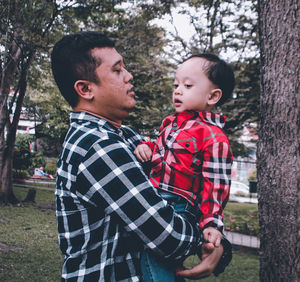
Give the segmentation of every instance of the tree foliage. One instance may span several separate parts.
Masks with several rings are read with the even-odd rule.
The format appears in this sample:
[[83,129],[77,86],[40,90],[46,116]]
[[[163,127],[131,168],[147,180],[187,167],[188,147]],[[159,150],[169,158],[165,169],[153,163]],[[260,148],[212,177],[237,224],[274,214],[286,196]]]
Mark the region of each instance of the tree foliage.
[[121,27],[116,31],[116,37],[117,47],[124,57],[128,69],[132,74],[135,93],[137,102],[134,110],[125,122],[138,130],[145,135],[154,136],[156,131],[159,127],[164,117],[169,114],[171,109],[172,77],[170,77],[170,73],[174,72],[174,69],[163,55],[163,48],[166,43],[164,30],[156,26],[151,26],[149,22],[155,17],[156,6],[151,6],[146,9],[144,4],[136,9],[134,14],[129,15],[123,22]]
[[[108,12],[113,12],[115,6],[123,1],[80,1],[30,0],[1,0],[0,11],[0,28],[1,32],[0,49],[0,139],[0,199],[5,202],[17,202],[12,190],[12,159],[16,133],[25,94],[27,89],[28,75],[31,69],[33,61],[36,60],[36,68],[32,68],[34,73],[39,73],[39,68],[48,56],[49,49],[62,34],[66,32],[72,32],[80,30],[80,23],[88,24],[89,16],[89,12],[97,10],[103,14],[100,18],[104,24],[107,19],[105,15]],[[13,92],[12,96],[8,99],[11,91]],[[86,21],[81,21],[83,17]]]

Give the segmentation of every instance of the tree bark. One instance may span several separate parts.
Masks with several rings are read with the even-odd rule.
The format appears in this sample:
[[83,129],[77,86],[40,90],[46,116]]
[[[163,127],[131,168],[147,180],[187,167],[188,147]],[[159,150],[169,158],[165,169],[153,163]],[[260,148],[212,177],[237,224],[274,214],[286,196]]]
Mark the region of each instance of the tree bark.
[[[6,203],[10,203],[15,204],[19,202],[15,196],[13,192],[12,179],[12,169],[13,151],[15,142],[17,127],[20,118],[21,110],[27,86],[27,81],[28,71],[31,65],[35,52],[34,50],[28,52],[28,54],[24,55],[25,51],[24,49],[18,57],[18,61],[14,61],[15,67],[13,68],[8,68],[5,70],[6,74],[2,77],[12,77],[16,69],[16,65],[20,64],[19,92],[16,99],[15,103],[16,105],[12,121],[9,120],[7,101],[4,105],[1,112],[1,120],[6,123],[6,133],[4,130],[1,132],[0,153],[0,201]],[[4,91],[8,91],[11,84],[7,84],[11,81],[9,80],[2,80],[2,85],[5,89],[1,95],[9,95]]]
[[20,60],[21,52],[20,48],[14,43],[10,51],[12,55],[10,60],[8,55],[6,59],[10,62],[6,66],[2,71],[1,75],[0,94],[0,102],[1,106],[0,111],[0,173],[0,201],[7,203],[17,203],[17,200],[14,195],[12,188],[12,164],[13,144],[7,143],[7,138],[10,134],[10,128],[11,124],[10,122],[7,102],[10,90],[10,86],[13,84],[14,76],[15,75],[19,60]]
[[260,281],[300,281],[300,151],[300,98],[299,87],[300,69],[299,65],[300,61],[300,30],[299,17],[300,5],[299,0],[259,0],[259,15],[261,62],[261,81],[260,120],[258,150],[258,191],[261,251],[260,260]]

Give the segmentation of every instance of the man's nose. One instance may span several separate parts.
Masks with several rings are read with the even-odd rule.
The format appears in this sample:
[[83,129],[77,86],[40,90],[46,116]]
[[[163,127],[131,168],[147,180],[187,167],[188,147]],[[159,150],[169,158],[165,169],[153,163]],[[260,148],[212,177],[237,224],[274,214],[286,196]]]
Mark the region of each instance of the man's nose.
[[125,77],[125,82],[128,82],[132,80],[133,78],[132,74],[128,71],[127,70],[126,68],[125,71],[126,73],[124,79]]

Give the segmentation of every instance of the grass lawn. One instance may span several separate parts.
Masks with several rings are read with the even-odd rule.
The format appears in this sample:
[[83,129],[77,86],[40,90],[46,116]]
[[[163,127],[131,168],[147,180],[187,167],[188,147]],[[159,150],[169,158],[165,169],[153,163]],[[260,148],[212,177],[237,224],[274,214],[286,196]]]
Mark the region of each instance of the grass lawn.
[[229,202],[226,207],[224,213],[224,219],[227,232],[228,231],[236,232],[244,234],[249,235],[257,236],[259,232],[258,209],[257,204],[245,203]]
[[[18,206],[0,205],[0,282],[27,281],[60,281],[60,273],[63,260],[57,242],[57,235],[54,205],[54,195],[52,191],[37,190],[36,197],[36,204],[23,204]],[[225,272],[218,277],[211,277],[200,280],[205,282],[212,281],[258,281],[259,264],[257,255],[243,252],[235,250],[232,262],[227,268]],[[231,216],[237,220],[237,215],[241,213],[236,208],[238,204],[230,202],[226,208],[226,212],[232,211]],[[24,199],[28,189],[22,188],[15,188],[14,191],[18,199]],[[192,256],[186,263],[187,266],[196,264],[197,258]]]

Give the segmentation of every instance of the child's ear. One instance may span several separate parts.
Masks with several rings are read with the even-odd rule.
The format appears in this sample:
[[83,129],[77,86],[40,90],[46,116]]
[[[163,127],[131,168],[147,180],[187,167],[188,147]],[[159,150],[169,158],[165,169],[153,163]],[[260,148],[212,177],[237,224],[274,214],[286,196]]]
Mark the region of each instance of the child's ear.
[[76,92],[77,92],[79,96],[85,100],[92,100],[94,96],[93,95],[89,81],[83,80],[77,80],[74,84],[74,88]]
[[217,88],[218,89],[213,89],[209,95],[208,100],[208,105],[209,105],[213,106],[217,104],[217,102],[221,99],[222,95],[222,90]]

